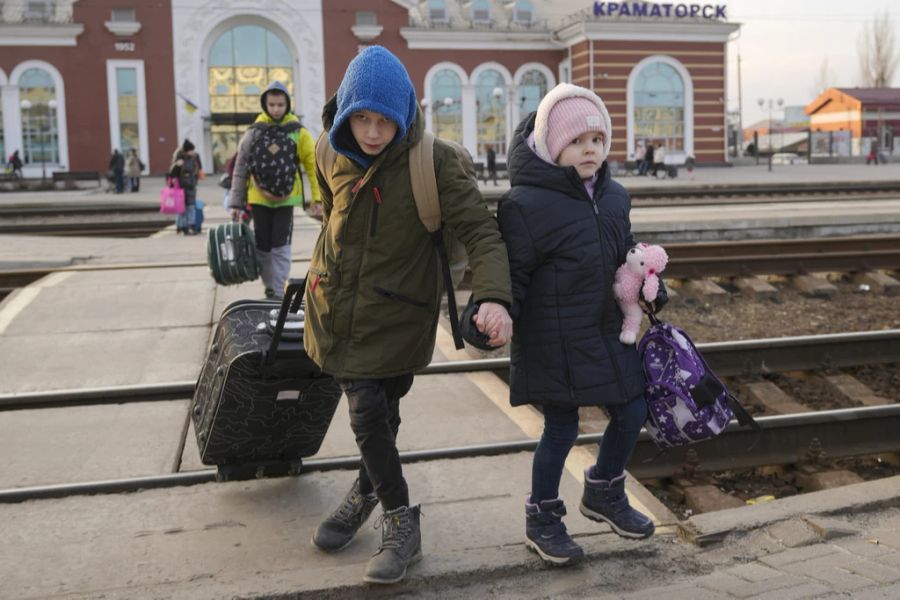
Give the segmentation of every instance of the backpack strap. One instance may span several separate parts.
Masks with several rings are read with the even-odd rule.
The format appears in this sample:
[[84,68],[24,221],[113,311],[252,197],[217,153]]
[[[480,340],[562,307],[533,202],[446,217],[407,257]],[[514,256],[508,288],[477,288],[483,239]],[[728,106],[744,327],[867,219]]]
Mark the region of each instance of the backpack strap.
[[323,176],[330,187],[332,187],[332,178],[333,168],[337,158],[337,153],[331,145],[326,131],[323,131],[318,138],[315,145],[316,162]]
[[420,219],[428,231],[432,233],[441,229],[441,211],[434,164],[434,135],[426,131],[421,140],[413,146],[409,153],[409,162],[411,186],[416,206]]
[[448,309],[452,333],[456,349],[463,349],[464,345],[460,327],[448,252],[444,237],[444,233],[434,161],[434,135],[425,131],[421,140],[412,146],[408,156],[411,187],[419,218],[429,233],[440,259],[448,302]]

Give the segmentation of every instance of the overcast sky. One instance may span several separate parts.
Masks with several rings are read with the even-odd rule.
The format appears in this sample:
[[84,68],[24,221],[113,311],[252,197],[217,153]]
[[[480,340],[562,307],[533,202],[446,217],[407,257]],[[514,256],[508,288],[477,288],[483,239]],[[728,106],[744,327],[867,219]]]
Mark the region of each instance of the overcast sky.
[[[741,75],[743,94],[743,127],[768,117],[768,112],[758,107],[758,98],[784,99],[786,105],[805,105],[815,98],[813,86],[816,75],[826,57],[833,78],[832,87],[854,87],[860,85],[857,51],[857,39],[864,26],[886,10],[891,11],[890,18],[896,40],[895,50],[900,52],[900,3],[896,0],[796,0],[792,2],[773,0],[726,0],[729,21],[742,23],[739,38],[729,43],[729,110],[738,110],[737,77],[737,54],[741,55]],[[900,68],[892,79],[892,87],[900,87]]]

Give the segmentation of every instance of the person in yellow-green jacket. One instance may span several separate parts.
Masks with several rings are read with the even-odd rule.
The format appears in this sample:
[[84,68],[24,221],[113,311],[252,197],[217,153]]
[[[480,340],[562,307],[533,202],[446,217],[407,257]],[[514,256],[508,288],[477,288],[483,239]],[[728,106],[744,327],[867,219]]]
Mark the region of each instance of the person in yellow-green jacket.
[[299,118],[291,112],[290,94],[282,83],[275,81],[261,95],[260,100],[263,111],[244,135],[240,143],[232,180],[231,192],[228,206],[234,219],[239,219],[242,206],[249,204],[253,218],[258,261],[267,298],[281,298],[291,267],[291,242],[293,223],[293,207],[305,204],[300,169],[301,164],[308,175],[313,205],[320,203],[319,185],[315,177],[311,176],[315,171],[315,142],[309,131],[301,126]]

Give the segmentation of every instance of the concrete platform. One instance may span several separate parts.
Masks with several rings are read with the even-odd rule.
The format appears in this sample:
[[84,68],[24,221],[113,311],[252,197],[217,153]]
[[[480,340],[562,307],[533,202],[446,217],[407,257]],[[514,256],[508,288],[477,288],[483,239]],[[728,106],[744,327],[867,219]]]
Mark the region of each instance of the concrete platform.
[[[585,566],[549,571],[523,546],[523,504],[530,475],[530,453],[418,463],[405,467],[414,502],[422,502],[425,560],[411,570],[407,583],[385,589],[364,587],[360,576],[380,537],[371,520],[348,551],[333,556],[317,553],[308,542],[314,528],[343,495],[356,475],[348,471],[303,474],[299,477],[1,504],[0,587],[2,598],[344,598],[397,596],[432,598],[776,598],[809,597],[900,598],[900,478],[694,517],[682,523],[630,483],[633,503],[656,516],[658,535],[644,542],[625,541],[577,513],[582,468],[593,461],[596,448],[581,447],[569,454],[560,492],[571,510],[565,522],[590,555]],[[229,301],[262,293],[258,283],[217,289],[203,266],[195,267],[76,271],[56,274],[17,291],[0,303],[0,393],[181,381],[196,378],[216,316]],[[0,488],[202,470],[190,432],[181,453],[187,399],[155,403],[0,412],[0,448],[8,467],[0,471]],[[509,408],[505,384],[487,372],[461,375],[419,377],[403,405],[400,449],[410,450],[539,437],[542,419],[532,408]],[[2,236],[0,268],[30,264],[203,262],[205,238],[177,236],[168,231],[144,240],[85,239]],[[664,210],[634,213],[636,233],[644,226],[670,231],[702,221],[704,214]],[[342,401],[319,457],[355,456],[356,450]],[[293,249],[296,258],[309,256],[319,224],[297,213]],[[900,177],[900,165],[855,168],[854,177]],[[758,216],[717,211],[709,217],[750,229]],[[435,358],[458,360],[442,328]],[[722,182],[740,173],[738,168],[697,170]],[[849,222],[845,206],[822,218],[822,225]],[[895,206],[873,205],[871,219],[891,219]],[[158,191],[147,179],[134,201],[151,201]],[[226,219],[222,207],[210,199],[206,222]],[[809,214],[787,208],[779,218],[799,225]],[[204,181],[204,191],[211,199],[218,188]],[[801,178],[800,167],[776,167]],[[293,273],[301,277],[306,267],[298,261]],[[827,207],[802,203],[824,215]],[[680,540],[678,530],[697,544]],[[1,203],[16,194],[0,194]]]

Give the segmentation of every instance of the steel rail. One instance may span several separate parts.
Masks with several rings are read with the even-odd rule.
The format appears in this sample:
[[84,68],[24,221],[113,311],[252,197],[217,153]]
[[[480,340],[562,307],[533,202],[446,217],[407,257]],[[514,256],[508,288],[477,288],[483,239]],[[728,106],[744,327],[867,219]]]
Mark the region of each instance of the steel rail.
[[[724,376],[880,364],[900,361],[900,329],[888,330],[705,343],[697,344],[706,360],[717,373]],[[156,384],[18,393],[0,395],[0,411],[43,408],[91,404],[112,404],[190,398],[193,394],[195,381],[183,381]],[[421,375],[447,374],[482,371],[499,371],[509,368],[509,358],[434,362],[416,374]]]
[[[83,272],[174,268],[208,267],[208,263],[204,261],[179,261],[175,262],[145,263],[123,263],[85,264],[50,266],[0,270],[0,281],[12,286],[21,287],[50,274],[58,272]],[[310,261],[310,257],[292,257],[292,263],[305,263]]]
[[667,243],[665,246],[670,258],[685,259],[717,257],[724,256],[768,256],[780,254],[820,254],[838,252],[859,252],[881,250],[894,250],[900,247],[900,235],[881,234],[833,237],[825,237],[786,239],[774,239],[677,243]]
[[[646,431],[642,431],[627,470],[640,480],[675,476],[684,468],[688,449],[693,450],[700,462],[693,462],[693,468],[700,472],[749,468],[805,462],[808,448],[813,445],[825,453],[826,458],[841,458],[899,451],[900,447],[900,404],[848,409],[757,418],[761,431],[746,431],[731,423],[725,434],[703,443],[660,452]],[[145,489],[179,487],[216,481],[216,472],[213,468],[204,470],[156,476],[25,487],[0,490],[0,504],[81,495],[133,492]],[[503,455],[533,450],[540,441],[534,438],[514,441],[402,452],[399,459],[405,464],[428,461]],[[359,465],[358,456],[304,460],[302,472],[356,469]],[[579,434],[576,445],[600,444],[604,434]]]
[[[644,430],[627,469],[636,477],[646,479],[669,477],[683,470],[688,462],[688,451],[693,451],[691,468],[699,472],[748,469],[770,465],[784,465],[800,463],[826,463],[832,459],[898,452],[900,447],[900,403],[880,406],[833,410],[756,418],[763,431],[758,432],[741,428],[733,421],[727,429],[726,433],[703,443],[669,449],[661,453],[649,439],[649,434]],[[817,460],[813,457],[820,453],[822,458]]]
[[148,204],[143,205],[123,204],[79,204],[75,205],[47,204],[32,204],[6,205],[0,206],[0,218],[5,217],[45,217],[50,215],[63,217],[100,214],[107,215],[111,214],[154,213],[159,214],[159,206]]
[[91,237],[99,237],[125,233],[135,235],[142,233],[154,233],[173,224],[173,220],[149,219],[148,220],[128,222],[101,222],[89,223],[79,222],[57,223],[29,223],[25,222],[5,223],[0,222],[0,234],[14,234],[18,235],[27,234],[31,235],[38,234],[61,236],[70,236],[83,235]]
[[892,270],[900,268],[900,247],[894,249],[870,251],[787,254],[763,256],[757,255],[745,255],[681,259],[677,257],[672,258],[666,268],[665,275],[674,279],[691,279],[715,277],[734,277],[744,275],[788,275],[814,272],[837,271],[858,271],[880,269]]
[[[828,261],[833,257],[838,271],[837,263],[851,261],[851,266],[865,265],[866,258],[872,253],[873,261],[884,261],[900,252],[900,236],[882,235],[827,238],[812,238],[792,240],[753,240],[726,242],[673,243],[665,245],[671,258],[665,274],[669,278],[709,276],[713,270],[720,275],[730,276],[742,274],[744,263],[758,263],[769,259],[779,266],[790,261],[804,261],[803,267],[812,271],[810,261],[819,261],[816,267],[828,267]],[[201,261],[176,261],[178,262],[67,265],[0,270],[0,281],[11,287],[22,286],[54,272],[74,272],[140,269],[206,267],[208,263]],[[303,256],[291,259],[296,263],[310,262],[310,257]],[[736,266],[732,272],[723,272],[730,262]],[[790,258],[778,258],[778,255],[790,255]],[[853,262],[853,256],[858,256],[860,260]]]
[[[617,181],[625,187],[632,200],[632,206],[687,205],[706,205],[718,203],[758,203],[762,201],[771,202],[801,202],[807,200],[802,196],[810,196],[809,201],[824,201],[833,200],[835,196],[841,196],[843,200],[852,195],[862,195],[864,200],[868,194],[886,194],[900,191],[900,181],[830,182],[790,182],[728,185],[724,184],[698,184],[686,185],[678,183],[671,183],[667,185],[629,187],[629,177],[618,177]],[[493,189],[489,188],[481,191],[486,201],[496,201],[505,193],[505,189]]]

